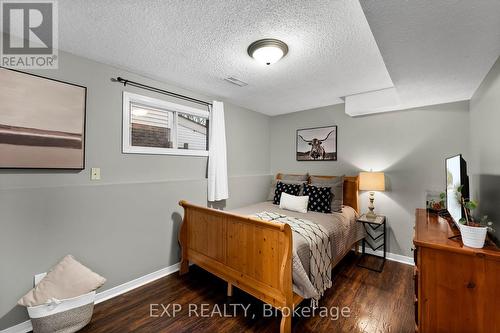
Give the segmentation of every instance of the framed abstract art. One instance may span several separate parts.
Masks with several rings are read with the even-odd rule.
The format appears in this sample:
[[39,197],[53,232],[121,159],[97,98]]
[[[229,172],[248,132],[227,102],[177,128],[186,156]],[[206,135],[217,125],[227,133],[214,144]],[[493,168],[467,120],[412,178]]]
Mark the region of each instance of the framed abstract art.
[[53,169],[84,169],[85,159],[85,128],[86,88],[81,86],[0,67],[0,168]]

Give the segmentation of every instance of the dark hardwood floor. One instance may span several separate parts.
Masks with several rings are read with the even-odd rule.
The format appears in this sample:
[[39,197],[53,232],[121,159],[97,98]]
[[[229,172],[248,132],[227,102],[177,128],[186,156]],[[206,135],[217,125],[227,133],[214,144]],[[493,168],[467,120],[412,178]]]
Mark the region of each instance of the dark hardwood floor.
[[[233,297],[226,297],[226,283],[197,267],[192,266],[188,274],[181,277],[176,273],[97,305],[91,322],[82,332],[245,332],[279,332],[280,315],[268,316],[261,302],[235,288]],[[303,315],[293,318],[293,332],[414,332],[415,328],[414,322],[412,266],[387,261],[382,274],[355,266],[356,258],[353,252],[345,258],[334,271],[334,282],[320,302],[320,307],[327,307],[331,313],[326,318],[318,313],[314,316],[307,315],[309,300],[304,301],[299,309]],[[340,315],[343,306],[351,310],[348,318],[344,308],[345,318]],[[173,304],[182,309],[173,316]],[[250,306],[245,317],[245,312],[239,304]],[[209,314],[214,312],[215,316],[201,318],[201,314]],[[334,321],[337,307],[340,318]],[[231,315],[236,307],[236,315]],[[222,311],[220,316],[216,309]],[[150,312],[157,317],[151,317]]]

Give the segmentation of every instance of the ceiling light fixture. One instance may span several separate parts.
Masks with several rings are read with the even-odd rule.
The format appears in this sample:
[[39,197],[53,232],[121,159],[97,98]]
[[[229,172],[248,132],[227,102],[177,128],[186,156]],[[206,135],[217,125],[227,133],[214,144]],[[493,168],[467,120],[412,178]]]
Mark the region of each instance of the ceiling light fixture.
[[288,53],[288,48],[287,44],[282,41],[275,39],[262,39],[252,43],[248,48],[247,51],[250,56],[259,62],[268,65],[275,63],[278,61]]

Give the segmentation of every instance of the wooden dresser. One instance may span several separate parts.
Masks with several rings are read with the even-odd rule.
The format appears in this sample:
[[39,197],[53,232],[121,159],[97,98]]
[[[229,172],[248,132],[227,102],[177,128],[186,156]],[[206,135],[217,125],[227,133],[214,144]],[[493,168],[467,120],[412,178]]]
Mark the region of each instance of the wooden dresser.
[[459,238],[449,239],[449,237],[459,234],[458,228],[453,227],[444,219],[423,209],[417,209],[414,240],[415,250],[415,305],[416,329],[419,333],[456,332],[487,333],[500,332],[500,250],[490,242],[482,249],[465,248]]

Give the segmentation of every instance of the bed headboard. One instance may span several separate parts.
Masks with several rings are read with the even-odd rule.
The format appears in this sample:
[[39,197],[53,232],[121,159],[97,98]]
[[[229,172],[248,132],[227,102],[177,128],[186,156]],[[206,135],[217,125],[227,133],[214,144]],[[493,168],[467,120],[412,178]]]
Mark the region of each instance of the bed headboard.
[[[354,209],[359,213],[359,201],[358,203],[359,195],[358,188],[359,180],[359,176],[345,176],[344,178],[343,199],[344,205],[348,205]],[[327,179],[332,179],[336,178],[336,176],[315,176]],[[282,174],[278,173],[275,179],[281,179]]]

